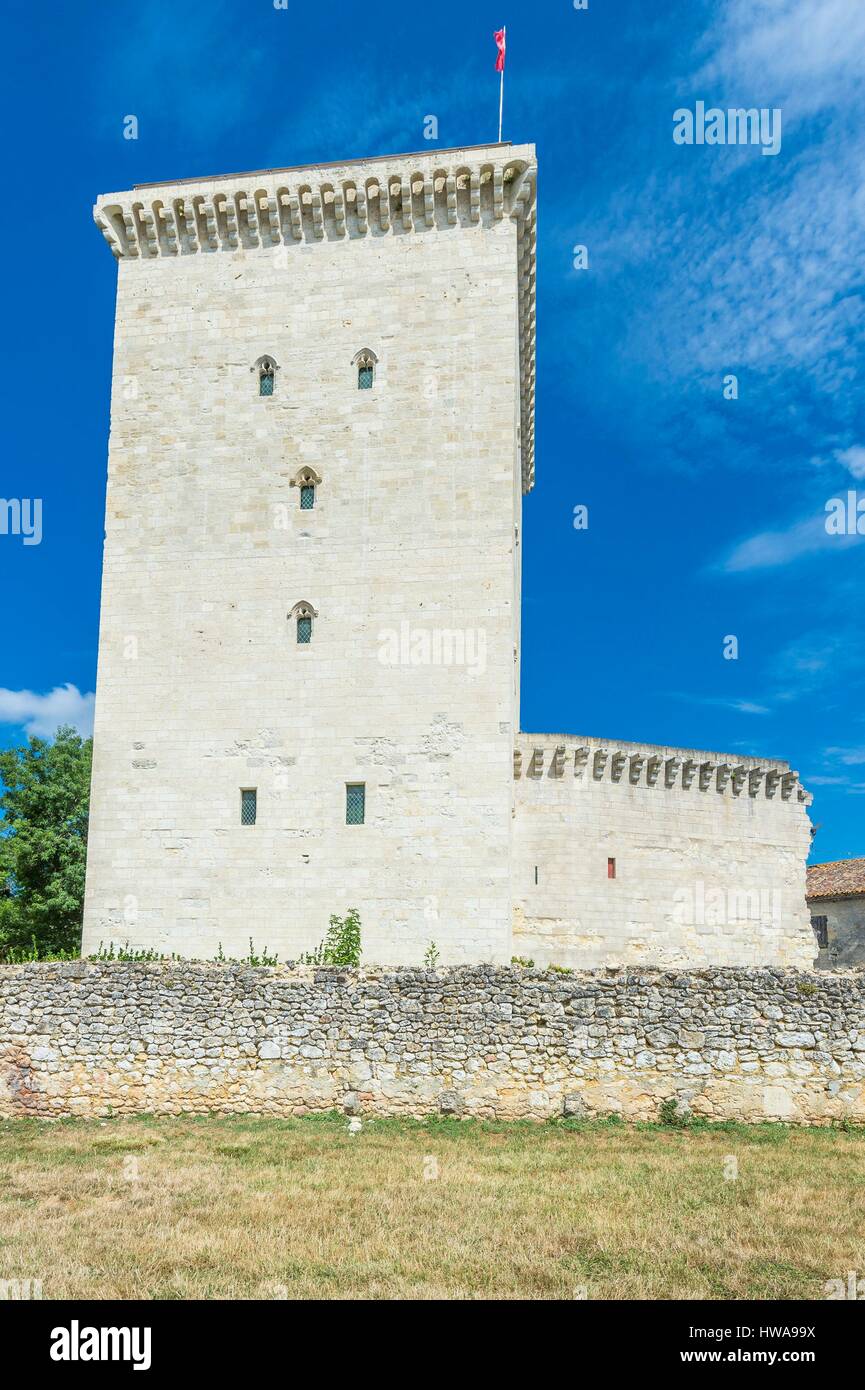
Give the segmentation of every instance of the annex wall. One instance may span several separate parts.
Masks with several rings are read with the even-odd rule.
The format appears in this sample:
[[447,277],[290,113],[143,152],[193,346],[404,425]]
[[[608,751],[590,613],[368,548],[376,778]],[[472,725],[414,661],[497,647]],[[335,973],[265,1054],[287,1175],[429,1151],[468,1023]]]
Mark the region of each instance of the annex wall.
[[817,963],[820,968],[834,970],[865,966],[865,896],[830,899],[822,897],[809,899],[809,913],[812,918],[826,917],[828,945],[824,948],[820,948]]
[[787,763],[693,750],[563,736],[520,734],[515,754],[514,883],[514,952],[538,963],[579,967],[641,965],[685,967],[707,965],[772,965],[810,967],[818,954],[805,899],[805,866],[810,844],[809,797]]
[[865,1122],[865,972],[836,973],[740,968],[558,972],[477,966],[437,970],[361,970],[74,962],[0,967],[0,1114],[9,1117],[156,1113],[259,1112],[282,1115],[340,1107],[350,1113],[423,1115],[431,1112],[507,1118],[617,1113],[628,1119],[656,1119],[664,1102],[674,1102],[680,1114],[739,1120],[783,1119],[794,1123]]
[[[201,957],[266,948],[286,959],[322,939],[331,914],[360,908],[369,960],[416,964],[433,938],[445,962],[510,959],[511,758],[517,719],[513,656],[519,632],[515,548],[527,451],[517,445],[522,402],[531,423],[520,352],[531,273],[519,261],[528,236],[513,192],[532,150],[465,156],[430,156],[140,189],[99,199],[97,218],[118,259],[119,271],[84,952],[111,941]],[[366,823],[346,825],[346,785],[366,785]],[[301,511],[297,475],[306,466],[319,476],[314,509]],[[314,609],[312,641],[298,645],[292,610],[301,601]],[[373,390],[359,390],[355,355],[368,348],[377,358]],[[273,395],[262,398],[254,365],[265,354],[276,360]],[[257,793],[257,824],[240,824],[243,789]]]

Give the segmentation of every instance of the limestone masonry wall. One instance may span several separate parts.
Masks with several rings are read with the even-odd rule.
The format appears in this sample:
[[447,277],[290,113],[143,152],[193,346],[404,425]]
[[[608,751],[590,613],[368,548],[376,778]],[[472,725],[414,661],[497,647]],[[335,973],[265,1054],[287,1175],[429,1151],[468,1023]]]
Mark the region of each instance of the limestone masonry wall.
[[818,1123],[846,1117],[865,1122],[865,974],[738,968],[556,972],[477,966],[438,970],[343,970],[286,966],[269,969],[199,964],[70,963],[0,967],[0,1115],[97,1116],[110,1113],[259,1112],[282,1115],[340,1107],[349,1112],[417,1114],[437,1111],[508,1118],[619,1112],[626,1118],[656,1118],[665,1099],[702,1117]]
[[[806,904],[806,863],[811,841],[810,797],[785,761],[752,759],[740,763],[721,753],[562,735],[518,734],[515,755],[515,810],[512,859],[514,913],[513,952],[540,965],[558,964],[583,969],[624,966],[685,969],[706,966],[814,966],[818,950]],[[856,963],[839,959],[835,969]]]
[[[532,147],[506,147],[443,160],[441,151],[406,159],[136,190],[100,198],[96,218],[119,260],[105,543],[84,932],[85,954],[110,941],[202,958],[245,952],[249,937],[287,959],[315,947],[333,913],[360,908],[368,960],[417,963],[433,936],[447,963],[510,959],[512,914],[510,867],[513,734],[518,722],[515,655],[519,642],[518,540],[522,491],[532,480],[534,159]],[[346,784],[365,785],[365,823],[346,824]],[[301,601],[315,612],[311,642],[299,644],[292,614]],[[301,508],[298,475],[308,467],[320,478],[312,509]],[[376,357],[374,388],[360,391],[356,355],[367,350]],[[261,395],[255,364],[265,355],[276,363],[272,394]],[[257,793],[256,824],[241,825],[241,791]]]

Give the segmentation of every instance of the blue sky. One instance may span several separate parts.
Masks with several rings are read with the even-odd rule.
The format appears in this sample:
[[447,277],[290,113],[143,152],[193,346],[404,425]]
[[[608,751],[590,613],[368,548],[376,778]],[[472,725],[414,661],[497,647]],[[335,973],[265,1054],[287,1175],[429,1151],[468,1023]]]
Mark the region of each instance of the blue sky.
[[[865,539],[827,535],[824,510],[831,497],[865,496],[865,428],[861,386],[865,249],[865,7],[858,0],[590,1],[586,12],[563,0],[534,5],[441,0],[434,8],[384,0],[372,6],[240,0],[181,5],[145,0],[128,10],[100,1],[76,7],[50,2],[6,15],[2,96],[6,178],[3,376],[7,386],[0,497],[43,499],[42,544],[0,533],[0,589],[6,607],[0,668],[0,745],[70,720],[87,728],[95,680],[115,267],[90,215],[95,196],[136,182],[482,142],[495,138],[498,96],[493,29],[509,27],[504,138],[537,143],[539,163],[537,486],[525,505],[523,726],[790,759],[815,795],[816,860],[865,854],[865,622],[862,599]],[[673,111],[696,104],[782,109],[782,150],[772,158],[756,147],[674,144]],[[440,140],[424,142],[426,115],[438,116]],[[589,506],[589,529],[574,530],[575,505]],[[738,400],[724,400],[723,377],[738,376]],[[122,138],[126,115],[138,116],[139,139]],[[574,246],[588,247],[589,269],[574,268]],[[739,659],[724,660],[726,636],[738,637]]]

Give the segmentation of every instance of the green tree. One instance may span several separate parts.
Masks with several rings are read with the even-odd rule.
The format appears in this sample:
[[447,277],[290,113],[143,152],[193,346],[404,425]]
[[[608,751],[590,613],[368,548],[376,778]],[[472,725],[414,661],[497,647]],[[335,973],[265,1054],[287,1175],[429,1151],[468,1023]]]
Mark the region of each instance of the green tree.
[[52,743],[32,736],[26,745],[0,752],[0,961],[35,944],[40,955],[79,950],[83,908],[92,746],[92,739],[83,740],[71,726],[60,727]]

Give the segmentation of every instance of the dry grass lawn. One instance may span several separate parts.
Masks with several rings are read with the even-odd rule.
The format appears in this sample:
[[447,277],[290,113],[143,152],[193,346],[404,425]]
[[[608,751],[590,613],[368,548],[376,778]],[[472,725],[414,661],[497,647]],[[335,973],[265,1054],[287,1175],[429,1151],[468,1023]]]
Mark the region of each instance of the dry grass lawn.
[[822,1298],[824,1281],[865,1269],[865,1133],[787,1129],[783,1125],[671,1128],[603,1123],[520,1124],[393,1120],[366,1121],[360,1134],[350,1135],[342,1115],[279,1120],[250,1117],[150,1118],[50,1122],[19,1120],[0,1122],[0,1279],[41,1279],[44,1298],[565,1299],[611,1299]]

